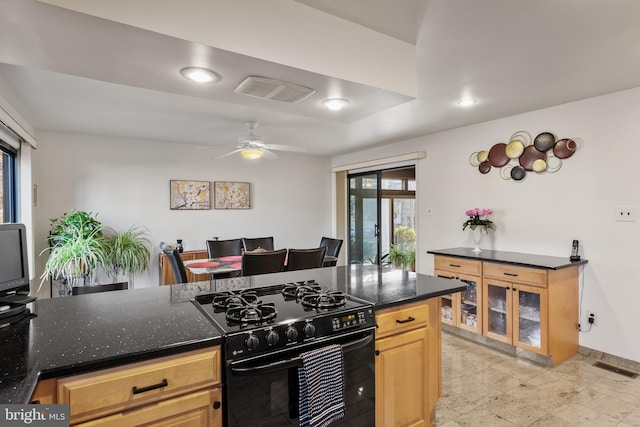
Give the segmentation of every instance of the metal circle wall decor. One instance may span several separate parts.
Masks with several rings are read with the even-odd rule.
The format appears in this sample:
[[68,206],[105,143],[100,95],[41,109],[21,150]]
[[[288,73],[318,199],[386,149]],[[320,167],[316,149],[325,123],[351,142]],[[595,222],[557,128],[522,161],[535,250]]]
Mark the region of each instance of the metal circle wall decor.
[[507,180],[521,181],[526,178],[528,172],[533,172],[537,174],[552,173],[556,172],[562,167],[562,161],[571,157],[584,145],[581,139],[573,137],[557,139],[552,132],[541,132],[533,139],[527,131],[517,131],[509,138],[507,143],[496,143],[487,150],[481,150],[472,153],[469,159],[470,164],[478,169],[481,174],[488,174],[494,168],[498,168],[500,177]]

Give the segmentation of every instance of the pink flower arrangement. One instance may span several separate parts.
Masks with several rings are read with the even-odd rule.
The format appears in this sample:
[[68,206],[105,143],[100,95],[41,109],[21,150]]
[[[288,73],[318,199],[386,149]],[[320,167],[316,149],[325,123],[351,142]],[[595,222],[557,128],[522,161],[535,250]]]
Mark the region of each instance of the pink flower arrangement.
[[485,209],[475,208],[466,211],[465,214],[469,217],[463,224],[463,231],[469,226],[471,230],[475,230],[477,226],[481,226],[486,233],[490,229],[495,229],[495,224],[490,220],[487,217],[493,213],[491,209]]

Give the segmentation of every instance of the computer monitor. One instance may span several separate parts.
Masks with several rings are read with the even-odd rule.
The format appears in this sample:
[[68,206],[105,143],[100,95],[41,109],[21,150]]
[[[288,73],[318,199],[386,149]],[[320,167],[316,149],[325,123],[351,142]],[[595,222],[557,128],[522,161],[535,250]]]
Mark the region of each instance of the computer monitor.
[[26,228],[23,224],[13,223],[0,224],[0,303],[5,302],[14,302],[19,303],[27,300],[30,289]]

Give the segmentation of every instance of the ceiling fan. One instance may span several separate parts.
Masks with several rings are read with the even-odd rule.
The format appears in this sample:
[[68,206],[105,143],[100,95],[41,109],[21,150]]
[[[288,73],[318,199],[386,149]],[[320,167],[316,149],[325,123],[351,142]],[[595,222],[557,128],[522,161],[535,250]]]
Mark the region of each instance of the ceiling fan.
[[250,160],[256,160],[264,157],[273,159],[278,157],[273,151],[281,151],[304,152],[303,148],[293,146],[273,144],[266,144],[261,136],[254,133],[254,131],[257,127],[258,123],[254,121],[246,121],[245,125],[250,132],[246,135],[238,138],[238,144],[234,150],[219,157],[216,159],[220,159],[234,154],[239,152],[243,158]]

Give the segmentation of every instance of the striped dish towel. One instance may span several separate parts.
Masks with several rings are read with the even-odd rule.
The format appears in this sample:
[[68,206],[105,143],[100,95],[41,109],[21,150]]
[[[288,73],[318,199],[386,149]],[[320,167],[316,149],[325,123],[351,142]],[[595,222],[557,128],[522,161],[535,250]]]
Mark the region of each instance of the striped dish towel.
[[298,369],[299,389],[299,427],[325,427],[333,421],[345,417],[343,357],[342,347],[338,345],[332,345],[307,352],[301,354],[302,366]]

